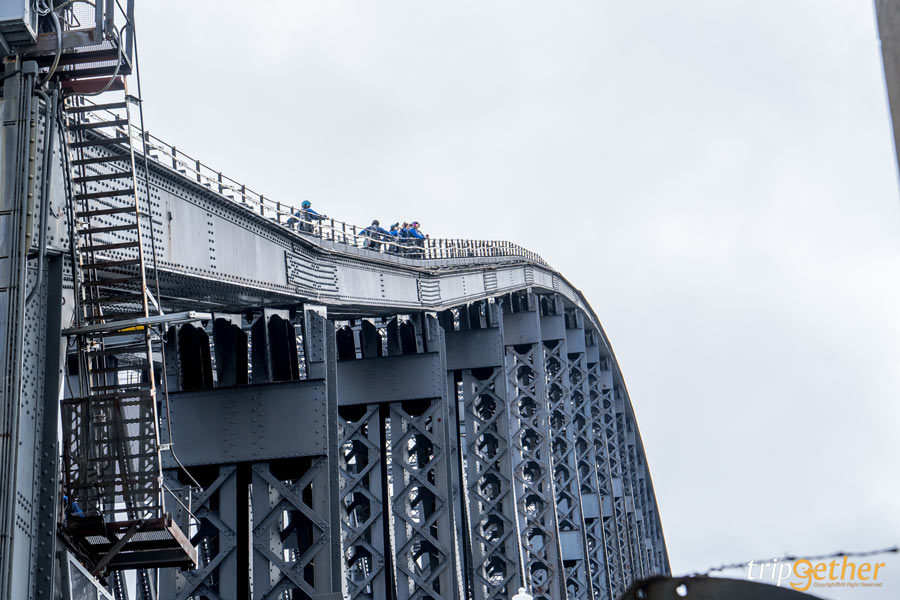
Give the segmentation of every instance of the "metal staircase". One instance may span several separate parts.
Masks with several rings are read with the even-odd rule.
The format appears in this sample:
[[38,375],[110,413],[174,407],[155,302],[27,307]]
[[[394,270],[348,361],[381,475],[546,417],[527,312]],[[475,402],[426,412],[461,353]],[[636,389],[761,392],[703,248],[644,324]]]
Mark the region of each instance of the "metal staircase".
[[131,120],[132,105],[140,101],[124,91],[116,100],[97,104],[89,103],[81,96],[69,96],[65,108],[71,200],[73,206],[76,297],[79,305],[76,335],[79,348],[80,397],[64,400],[63,431],[69,452],[65,459],[65,484],[69,496],[77,499],[86,516],[67,518],[67,533],[78,538],[84,551],[92,558],[96,575],[110,569],[196,565],[196,551],[164,510],[154,368],[154,345],[159,339],[152,329],[153,314],[161,311],[147,284],[149,209],[138,198]]

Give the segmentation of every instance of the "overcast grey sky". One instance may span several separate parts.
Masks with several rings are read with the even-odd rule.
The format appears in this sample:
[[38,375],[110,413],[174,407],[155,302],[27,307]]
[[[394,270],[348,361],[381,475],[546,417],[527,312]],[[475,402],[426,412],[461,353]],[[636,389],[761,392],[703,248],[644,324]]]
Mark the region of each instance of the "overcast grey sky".
[[[468,2],[225,2],[137,2],[147,126],[151,132],[271,198],[295,203],[308,198],[318,210],[352,222],[418,220],[432,236],[510,239],[540,253],[584,292],[604,324],[625,375],[647,451],[673,568],[677,574],[762,556],[874,548],[900,542],[900,403],[900,197],[873,11],[869,0],[575,2],[492,1]],[[893,558],[883,589],[818,593],[827,598],[900,597],[900,560]]]

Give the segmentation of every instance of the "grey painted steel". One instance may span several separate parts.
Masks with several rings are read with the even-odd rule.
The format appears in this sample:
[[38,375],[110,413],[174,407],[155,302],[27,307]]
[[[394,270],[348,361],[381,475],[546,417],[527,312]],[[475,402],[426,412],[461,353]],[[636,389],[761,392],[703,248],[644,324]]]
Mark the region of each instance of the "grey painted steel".
[[[192,439],[192,443],[180,446],[178,455],[184,465],[198,476],[217,468],[218,476],[202,490],[191,490],[192,511],[199,520],[199,568],[195,573],[165,572],[161,590],[180,599],[207,592],[223,598],[271,598],[298,590],[312,597],[323,597],[341,590],[340,520],[337,511],[339,459],[331,449],[337,446],[337,382],[333,335],[329,337],[326,319],[315,311],[304,311],[304,349],[310,373],[320,378],[300,381],[170,394],[172,428],[176,439]],[[276,372],[271,363],[279,358],[261,350],[263,364],[254,364],[265,382]],[[168,480],[180,480],[172,455],[166,462]],[[190,524],[185,514],[179,514],[186,529]],[[207,426],[198,430],[198,422]]]
[[602,509],[603,498],[597,473],[603,464],[598,458],[594,441],[595,429],[591,405],[589,370],[586,354],[586,341],[582,315],[575,311],[567,311],[566,316],[569,378],[578,476],[585,527],[585,537],[593,597],[597,600],[612,599],[611,593],[608,551],[605,544]]
[[374,404],[385,402],[436,398],[444,396],[444,383],[441,356],[439,352],[430,352],[338,362],[337,372],[340,392],[339,405]]
[[[600,516],[603,532],[604,554],[607,564],[609,594],[614,599],[624,591],[626,584],[622,565],[624,560],[618,532],[619,524],[614,506],[614,490],[612,466],[609,459],[608,446],[606,439],[607,431],[605,424],[605,407],[606,397],[613,391],[602,381],[599,358],[588,364],[588,384],[597,479],[600,496]],[[592,345],[587,345],[589,356]]]
[[387,503],[384,493],[387,487],[384,458],[384,445],[381,438],[384,428],[378,404],[369,404],[358,410],[339,413],[341,487],[340,508],[344,555],[344,592],[351,600],[387,598],[390,578],[390,539],[384,535]]
[[[172,431],[176,440],[189,440],[189,443],[179,444],[178,457],[186,466],[268,460],[283,458],[323,455],[327,453],[327,393],[325,381],[321,380],[276,383],[264,386],[247,386],[209,390],[171,393],[170,398]],[[303,423],[303,435],[297,435],[297,423]],[[164,430],[162,439],[168,438]],[[176,466],[168,461],[166,466]]]
[[[509,438],[513,449],[513,470],[519,534],[524,576],[527,587],[536,600],[545,600],[561,597],[563,593],[558,527],[557,528],[550,450],[550,434],[547,411],[545,370],[541,345],[540,317],[534,294],[515,295],[504,306],[505,371],[509,396],[508,405],[510,416]],[[514,300],[520,301],[520,306],[514,306]]]
[[462,448],[465,459],[466,510],[468,515],[471,591],[475,600],[511,598],[521,584],[521,558],[514,492],[507,390],[506,384],[500,306],[495,303],[480,302],[459,309],[459,329],[453,330],[452,313],[447,320],[448,367],[460,373],[455,380],[451,370],[450,379],[462,402],[462,417],[459,424],[463,427]]
[[[222,465],[209,472],[208,479],[201,480],[202,488],[190,488],[180,482],[177,470],[167,470],[166,477],[168,489],[175,491],[195,516],[203,522],[204,527],[198,535],[198,569],[186,571],[167,569],[161,571],[160,597],[182,600],[205,593],[226,600],[237,600],[243,596],[238,590],[237,577],[238,570],[248,565],[238,565],[238,506],[246,507],[248,498],[245,489],[242,497],[238,496],[237,465]],[[175,502],[171,511],[184,530],[188,531],[188,514]]]
[[895,155],[900,161],[900,155],[897,155],[897,149],[900,145],[900,0],[874,0],[880,39],[884,72],[893,129]]
[[[137,164],[138,195],[153,221],[164,310],[205,312],[209,322],[173,326],[165,354],[172,432],[162,409],[162,442],[171,434],[182,469],[171,452],[163,451],[167,505],[183,530],[197,540],[201,566],[193,571],[161,570],[159,598],[274,596],[298,590],[319,597],[383,598],[508,598],[522,582],[539,598],[615,598],[636,578],[669,571],[658,510],[631,405],[614,354],[584,296],[536,256],[511,245],[435,244],[423,260],[360,248],[352,234],[327,240],[307,236],[225,196],[230,192],[151,159],[149,197]],[[60,254],[68,250],[65,218],[49,224],[48,282],[62,273]],[[33,316],[48,341],[64,324],[54,322],[46,300],[59,293],[55,288],[34,297],[42,306]],[[25,371],[38,368],[40,385],[54,387],[52,369],[26,352]],[[54,176],[50,212],[61,215],[62,179]],[[136,232],[114,231],[97,235],[103,243],[127,242]],[[44,486],[40,514],[47,517],[54,490]],[[109,189],[100,179],[86,184],[88,193]],[[148,229],[140,239],[147,256],[153,251]],[[31,470],[38,458],[25,456],[16,463]],[[93,159],[122,149],[91,149]],[[106,259],[125,259],[127,254],[110,249]],[[55,428],[36,431],[49,443]],[[47,542],[50,520],[37,527]],[[96,224],[115,227],[114,214]],[[105,167],[100,162],[91,173],[102,177]]]
[[[45,225],[34,218],[39,203],[38,194],[46,178],[45,163],[48,122],[38,111],[38,101],[31,96],[35,70],[34,63],[22,63],[22,74],[8,77],[4,82],[0,139],[0,339],[0,363],[4,373],[0,393],[0,569],[0,597],[21,598],[52,598],[59,569],[56,551],[58,484],[58,449],[57,428],[62,342],[58,332],[71,316],[72,297],[63,287],[63,261],[55,252],[41,256],[39,265],[31,251]],[[15,71],[15,64],[7,64],[8,71]],[[49,166],[56,171],[59,165],[51,161]]]
[[631,581],[636,579],[628,516],[628,506],[624,483],[624,468],[622,464],[620,447],[621,442],[614,390],[611,379],[611,373],[605,369],[601,374],[602,393],[601,397],[602,409],[603,435],[611,480],[612,496],[611,494],[612,511],[615,519],[622,589],[616,592],[620,594]]
[[574,415],[571,395],[566,332],[562,300],[555,295],[542,297],[541,305],[547,310],[541,318],[542,341],[550,431],[556,513],[567,596],[571,600],[592,599],[593,595],[581,495],[577,469]]

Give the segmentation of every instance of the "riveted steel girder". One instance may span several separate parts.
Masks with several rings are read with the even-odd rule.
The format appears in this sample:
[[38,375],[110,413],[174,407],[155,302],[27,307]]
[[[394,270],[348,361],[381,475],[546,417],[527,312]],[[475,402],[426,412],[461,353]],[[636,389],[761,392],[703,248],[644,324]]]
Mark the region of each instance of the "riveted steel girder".
[[547,600],[561,597],[563,590],[558,529],[557,525],[550,451],[550,434],[546,402],[546,382],[544,360],[541,344],[540,317],[533,294],[525,294],[518,297],[513,296],[504,306],[505,370],[509,395],[510,430],[509,439],[513,449],[513,467],[518,526],[523,563],[524,577],[530,591],[536,600]]
[[460,407],[460,433],[467,529],[469,591],[475,600],[511,598],[521,584],[521,554],[517,519],[511,444],[509,437],[508,395],[504,363],[502,313],[498,304],[483,301],[459,308],[456,314],[444,313],[448,353],[448,382],[453,388]]
[[562,299],[555,295],[541,297],[541,328],[546,400],[549,419],[557,526],[559,534],[562,564],[564,570],[566,594],[570,600],[592,599],[593,595],[582,505],[581,491],[578,478],[574,416],[571,392],[566,333]]

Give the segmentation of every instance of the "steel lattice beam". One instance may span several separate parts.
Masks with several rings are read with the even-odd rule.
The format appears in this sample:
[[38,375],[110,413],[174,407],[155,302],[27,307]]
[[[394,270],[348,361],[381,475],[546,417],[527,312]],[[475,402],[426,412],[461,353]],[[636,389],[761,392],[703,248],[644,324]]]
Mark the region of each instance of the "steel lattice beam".
[[[577,467],[581,491],[586,540],[594,600],[612,600],[612,593],[609,550],[607,544],[602,507],[601,480],[608,480],[605,460],[601,461],[594,441],[596,430],[592,408],[590,369],[597,364],[589,365],[587,361],[585,332],[583,328],[583,321],[575,310],[566,313],[567,321],[567,339],[573,339],[577,344],[570,344],[570,351],[568,355],[570,384],[576,442]],[[598,478],[598,471],[604,469],[602,476]]]
[[569,600],[593,599],[589,564],[576,455],[574,408],[572,404],[566,336],[561,300],[555,296],[542,297],[542,313],[541,320],[543,360],[546,384],[545,388],[550,430],[557,526],[559,534],[561,556],[565,577],[565,588]]
[[504,310],[504,342],[506,346],[505,368],[509,398],[510,427],[509,436],[514,451],[513,467],[521,551],[523,555],[523,572],[530,591],[537,600],[546,600],[559,597],[562,589],[558,535],[556,521],[550,453],[549,426],[546,405],[546,382],[540,338],[540,319],[533,294],[509,301]]

